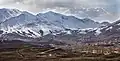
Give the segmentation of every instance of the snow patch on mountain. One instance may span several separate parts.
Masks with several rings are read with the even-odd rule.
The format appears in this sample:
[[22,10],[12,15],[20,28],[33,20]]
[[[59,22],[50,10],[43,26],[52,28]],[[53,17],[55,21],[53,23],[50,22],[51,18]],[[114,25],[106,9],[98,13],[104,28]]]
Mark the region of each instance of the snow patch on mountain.
[[12,9],[2,8],[4,9],[0,9],[0,22],[2,22],[6,20],[7,19],[8,19],[19,15],[23,12],[16,9]]
[[[41,30],[45,31],[44,32],[44,36],[45,35],[52,33],[49,31],[52,31],[54,35],[56,34],[65,33],[70,35],[71,34],[78,33],[83,34],[88,34],[86,33],[91,32],[95,30],[95,28],[99,28],[97,27],[101,26],[101,24],[92,20],[88,18],[80,19],[74,16],[68,16],[58,13],[50,11],[45,13],[40,13],[36,15],[34,15],[28,12],[24,11],[18,15],[16,13],[16,16],[10,18],[5,20],[5,21],[1,23],[1,30],[4,30],[4,34],[8,33],[16,35],[17,34],[18,36],[27,37],[39,37],[41,36],[39,32]],[[97,33],[101,34],[100,33],[99,29],[98,31],[95,32]],[[69,29],[69,31],[67,30],[66,32],[66,29]],[[76,31],[77,29],[77,32]]]
[[57,13],[50,11],[49,12],[43,13],[41,15],[41,13],[37,15],[39,18],[42,18],[42,20],[55,25],[63,28],[77,29],[82,28],[80,29],[85,28],[93,28],[98,27],[101,25],[99,23],[95,22],[92,20],[85,18],[86,19],[81,19],[77,18],[74,16],[67,16]]
[[10,18],[11,19],[7,19],[5,22],[1,23],[6,26],[11,26],[12,28],[12,26],[25,24],[34,22],[36,20],[36,16],[27,12],[24,12],[18,16]]

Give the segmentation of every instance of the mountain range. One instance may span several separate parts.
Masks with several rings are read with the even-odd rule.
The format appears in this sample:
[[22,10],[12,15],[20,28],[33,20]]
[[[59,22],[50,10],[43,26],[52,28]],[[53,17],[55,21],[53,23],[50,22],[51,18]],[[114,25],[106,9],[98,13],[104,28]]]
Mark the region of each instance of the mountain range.
[[[74,16],[69,16],[54,12],[50,11],[49,11],[45,13],[39,13],[35,15],[30,13],[26,11],[22,11],[15,9],[10,9],[2,8],[4,9],[0,9],[0,15],[1,24],[0,29],[1,27],[0,34],[0,39],[18,40],[31,41],[35,40],[39,40],[40,35],[41,36],[39,31],[42,30],[44,31],[44,38],[46,38],[42,40],[46,41],[49,38],[53,37],[54,35],[59,36],[54,39],[59,40],[65,40],[70,38],[70,40],[79,40],[86,41],[87,38],[89,38],[89,40],[106,40],[113,38],[113,37],[118,38],[119,36],[119,31],[120,25],[119,27],[120,20],[117,21],[113,23],[103,22],[104,23],[95,22],[95,21],[88,18],[81,19]],[[51,33],[52,31],[52,35]]]
[[[3,15],[3,17],[1,16],[3,18],[0,18],[1,22],[1,29],[6,31],[9,32],[9,31],[11,32],[16,30],[20,30],[23,31],[23,29],[26,30],[30,30],[38,32],[38,30],[42,29],[43,30],[45,31],[46,34],[49,30],[63,30],[67,28],[68,29],[77,29],[92,28],[96,28],[100,26],[101,26],[101,24],[92,20],[87,18],[83,19],[80,19],[74,16],[68,16],[58,13],[53,12],[51,11],[44,13],[40,13],[36,15],[34,15],[26,11],[20,11],[16,9],[7,9],[3,8],[5,9],[1,9],[0,13],[1,12],[0,16],[1,15]],[[6,13],[1,13],[4,11]],[[10,16],[7,16],[8,15]]]

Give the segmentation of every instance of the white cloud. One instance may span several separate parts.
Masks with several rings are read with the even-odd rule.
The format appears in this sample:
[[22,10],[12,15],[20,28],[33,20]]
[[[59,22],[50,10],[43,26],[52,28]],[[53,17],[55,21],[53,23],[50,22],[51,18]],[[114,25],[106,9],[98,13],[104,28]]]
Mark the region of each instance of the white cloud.
[[0,0],[1,7],[2,6],[16,7],[20,8],[19,7],[24,9],[25,8],[27,9],[25,10],[38,11],[45,8],[49,8],[60,7],[66,7],[70,8],[77,7],[79,8],[80,6],[87,7],[104,7],[108,6],[106,7],[116,4],[117,1],[120,1],[118,0],[113,0],[115,1],[111,0]]

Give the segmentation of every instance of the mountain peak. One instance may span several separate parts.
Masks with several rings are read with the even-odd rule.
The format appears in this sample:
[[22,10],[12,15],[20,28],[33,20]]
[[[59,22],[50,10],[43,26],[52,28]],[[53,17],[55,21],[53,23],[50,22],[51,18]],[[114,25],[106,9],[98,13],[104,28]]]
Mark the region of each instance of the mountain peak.
[[50,11],[47,12],[43,14],[48,15],[63,15],[61,14],[56,12]]
[[0,11],[3,12],[11,12],[9,11],[17,13],[18,12],[22,12],[20,10],[16,9],[11,9],[5,8],[1,8]]
[[26,16],[36,16],[26,11],[23,11],[21,14],[21,15]]
[[0,22],[6,21],[5,20],[10,18],[13,17],[14,17],[19,15],[23,12],[16,9],[11,9],[4,8],[0,9]]
[[46,14],[50,13],[51,14],[56,14],[56,12],[51,11],[47,11],[49,12],[46,12]]

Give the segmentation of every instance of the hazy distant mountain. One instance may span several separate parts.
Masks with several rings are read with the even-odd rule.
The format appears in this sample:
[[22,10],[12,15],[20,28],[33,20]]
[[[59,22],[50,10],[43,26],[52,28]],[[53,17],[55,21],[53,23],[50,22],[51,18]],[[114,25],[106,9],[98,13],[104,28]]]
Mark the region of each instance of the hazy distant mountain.
[[100,23],[102,21],[103,22],[105,20],[115,20],[119,17],[118,16],[111,13],[103,8],[98,7],[94,8],[86,8],[82,7],[80,8],[76,8],[72,9],[74,8],[70,9],[66,9],[64,13],[67,14],[72,14],[81,18],[87,18],[85,17],[93,19],[98,21],[99,19]]

